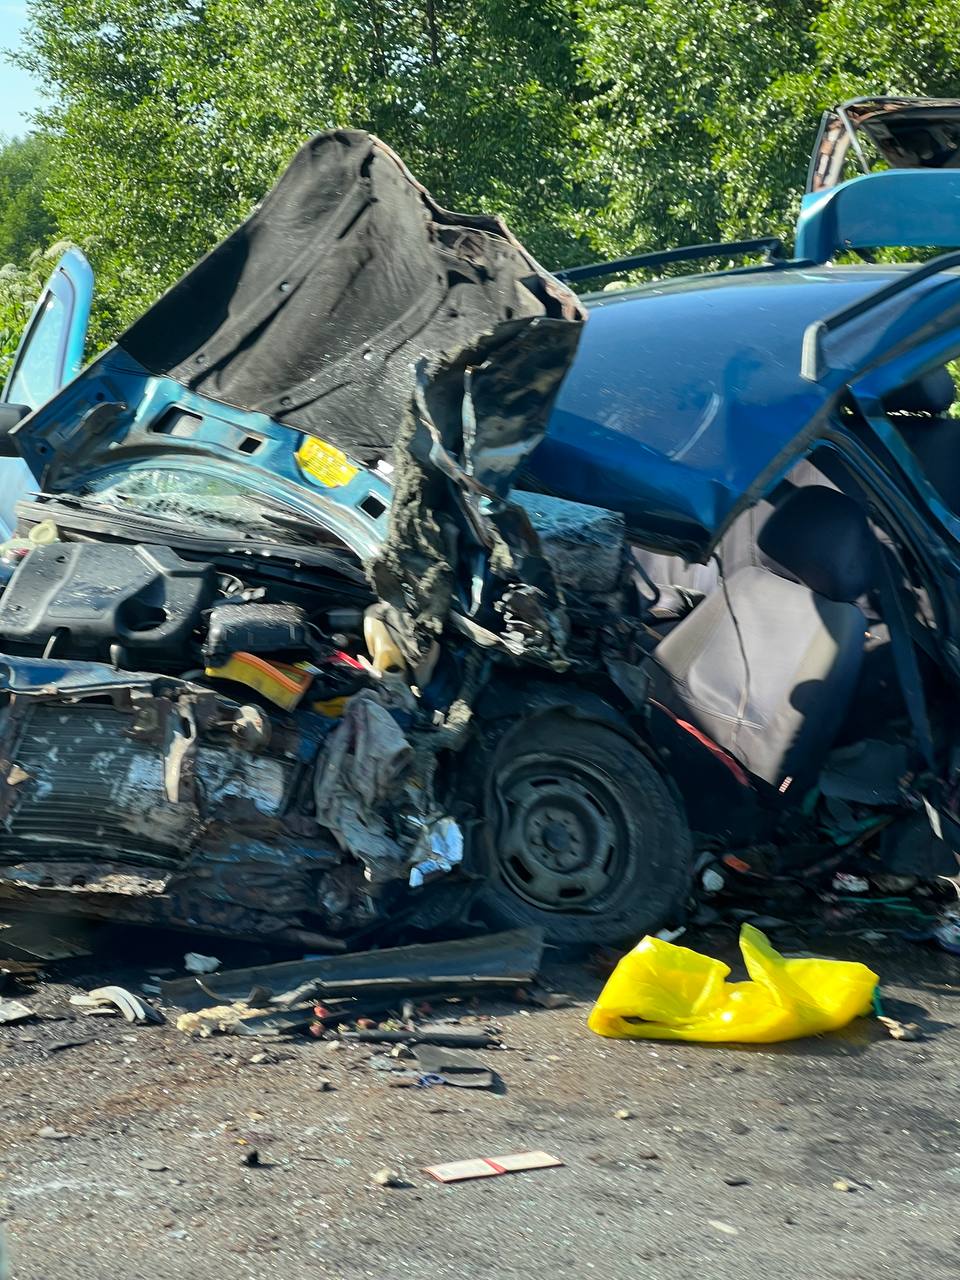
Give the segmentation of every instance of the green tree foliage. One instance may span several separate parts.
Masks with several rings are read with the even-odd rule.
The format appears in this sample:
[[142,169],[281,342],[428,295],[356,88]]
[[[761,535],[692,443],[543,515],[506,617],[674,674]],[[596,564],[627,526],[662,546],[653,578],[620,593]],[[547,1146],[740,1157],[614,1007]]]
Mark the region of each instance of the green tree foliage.
[[583,0],[584,71],[591,109],[583,130],[590,143],[579,155],[596,191],[604,191],[604,171],[609,175],[593,228],[611,253],[629,246],[662,246],[775,232],[790,237],[819,117],[824,109],[851,97],[884,94],[960,95],[960,0],[696,0],[645,0]]
[[399,151],[411,168],[448,207],[499,212],[548,266],[628,251],[775,231],[789,234],[819,113],[840,98],[885,92],[960,95],[960,0],[405,0],[73,0],[29,0],[31,37],[23,61],[51,93],[41,121],[55,156],[44,200],[61,228],[88,251],[98,272],[100,306],[95,337],[102,340],[133,316],[251,209],[304,138],[321,128],[346,125],[371,128]]
[[32,0],[30,49],[24,60],[51,89],[54,99],[42,122],[58,143],[58,164],[49,203],[64,228],[89,251],[98,272],[106,329],[132,317],[242,216],[266,190],[296,147],[318,129],[349,124],[372,129],[397,149],[417,175],[451,206],[500,212],[553,259],[564,248],[576,258],[569,210],[575,204],[567,173],[568,141],[575,123],[576,38],[566,0],[440,0],[396,5],[386,0],[154,0],[148,7],[134,0]]
[[49,176],[51,143],[36,134],[25,138],[0,141],[0,382],[4,376],[46,275],[52,267],[45,250],[56,235],[56,223],[43,204]]
[[33,134],[22,139],[0,140],[0,264],[12,263],[24,266],[32,252],[49,244],[56,234],[56,222],[43,204],[49,175],[51,143],[43,137]]

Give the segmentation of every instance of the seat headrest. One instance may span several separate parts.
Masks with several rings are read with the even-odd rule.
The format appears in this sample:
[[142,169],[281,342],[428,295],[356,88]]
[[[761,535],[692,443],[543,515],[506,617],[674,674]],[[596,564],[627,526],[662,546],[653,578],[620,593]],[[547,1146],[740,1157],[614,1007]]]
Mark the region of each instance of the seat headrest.
[[876,549],[875,540],[862,510],[852,498],[826,486],[813,485],[796,488],[777,505],[758,534],[757,544],[761,551],[815,592],[835,601],[855,602],[873,583]]
[[887,413],[898,412],[914,414],[925,413],[937,416],[945,414],[953,404],[956,397],[956,388],[952,377],[947,369],[941,366],[898,389],[884,399],[884,407]]

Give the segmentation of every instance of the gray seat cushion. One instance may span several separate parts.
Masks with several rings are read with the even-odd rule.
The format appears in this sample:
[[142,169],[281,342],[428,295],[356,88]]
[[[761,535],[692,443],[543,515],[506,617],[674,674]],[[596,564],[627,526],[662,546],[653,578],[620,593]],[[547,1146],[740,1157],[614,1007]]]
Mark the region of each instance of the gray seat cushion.
[[740,569],[695,608],[657,647],[653,656],[653,696],[680,718],[688,721],[741,762],[748,771],[778,789],[805,788],[814,780],[842,722],[859,675],[866,627],[865,618],[855,604],[827,599],[802,584],[782,578],[759,566]]

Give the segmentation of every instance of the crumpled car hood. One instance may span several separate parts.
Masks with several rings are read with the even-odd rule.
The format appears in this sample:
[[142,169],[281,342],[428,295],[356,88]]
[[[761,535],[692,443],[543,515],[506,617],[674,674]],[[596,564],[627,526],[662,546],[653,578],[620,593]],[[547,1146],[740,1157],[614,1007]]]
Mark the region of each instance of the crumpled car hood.
[[304,145],[251,217],[193,268],[119,338],[118,346],[152,374],[172,377],[188,389],[243,409],[266,413],[278,421],[331,442],[364,464],[389,454],[413,392],[412,365],[425,356],[438,364],[504,321],[540,317],[579,322],[585,317],[575,295],[544,271],[496,217],[453,214],[442,209],[389,148],[367,132],[341,130],[320,134]]

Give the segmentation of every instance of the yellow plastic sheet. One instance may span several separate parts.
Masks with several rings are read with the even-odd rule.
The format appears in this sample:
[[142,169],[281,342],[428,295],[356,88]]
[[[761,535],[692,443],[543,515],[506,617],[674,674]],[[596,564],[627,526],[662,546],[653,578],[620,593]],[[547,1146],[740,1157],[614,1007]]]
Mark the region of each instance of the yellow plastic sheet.
[[761,931],[744,923],[738,940],[751,981],[727,983],[731,968],[721,961],[648,935],[622,959],[608,981],[587,1021],[595,1033],[606,1037],[750,1043],[770,1043],[833,1031],[869,1012],[879,976],[861,963],[815,958],[788,959],[779,954]]

